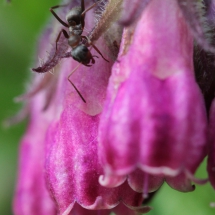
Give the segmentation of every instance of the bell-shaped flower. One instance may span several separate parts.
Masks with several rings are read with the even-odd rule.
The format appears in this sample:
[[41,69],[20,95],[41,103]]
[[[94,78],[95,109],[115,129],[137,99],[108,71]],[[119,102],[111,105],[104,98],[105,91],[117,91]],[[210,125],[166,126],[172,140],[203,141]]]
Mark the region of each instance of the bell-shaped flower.
[[[124,181],[126,177],[135,190],[146,189],[143,187],[148,187],[148,191],[157,189],[164,179],[174,189],[186,192],[194,189],[191,184],[191,180],[201,183],[193,177],[194,173],[206,154],[206,138],[207,118],[202,95],[194,77],[193,58],[193,35],[186,19],[186,14],[181,8],[179,0],[152,0],[147,3],[137,23],[126,28],[121,45],[120,57],[113,66],[104,107],[101,118],[99,130],[99,156],[105,169],[105,175],[100,178],[100,183],[106,186],[117,186]],[[135,177],[136,173],[140,176]]]
[[[102,166],[99,161],[97,152],[98,146],[98,127],[107,87],[108,81],[113,63],[108,63],[101,56],[92,67],[86,67],[78,64],[71,57],[64,60],[62,64],[55,68],[54,76],[48,73],[39,77],[36,86],[31,89],[28,93],[18,99],[29,99],[30,111],[32,118],[28,132],[26,133],[28,144],[32,147],[30,153],[26,148],[26,144],[24,144],[22,152],[22,160],[20,170],[20,178],[18,184],[18,190],[15,199],[15,214],[36,214],[87,215],[107,215],[113,212],[118,215],[134,215],[138,213],[145,213],[149,211],[150,207],[141,205],[144,199],[142,193],[132,190],[127,181],[115,188],[108,188],[104,187],[99,184],[99,176],[104,174]],[[38,72],[44,73],[48,71],[52,68],[63,58],[66,51],[65,39],[59,39],[57,51],[54,45],[51,50],[47,60],[34,70]],[[106,40],[97,38],[96,45],[100,50],[108,55],[112,49],[107,46]],[[74,1],[63,9],[64,12],[74,6]],[[86,20],[86,26],[92,27],[92,18]],[[22,208],[26,206],[28,210],[20,212],[16,208]],[[55,33],[48,30],[48,36],[46,42],[50,40],[49,36]],[[91,50],[93,56],[98,55],[98,52]],[[114,46],[111,40],[107,39],[113,48]],[[85,104],[80,97],[80,93],[86,102]],[[41,39],[41,47],[45,41]],[[92,32],[91,38],[95,37]],[[23,191],[21,196],[19,190]],[[71,76],[72,71],[76,72]],[[28,189],[24,189],[26,185]],[[43,196],[47,197],[47,201]]]
[[[84,104],[72,87],[66,78],[74,67],[75,63],[68,60],[63,63],[61,68],[60,79],[53,105],[56,107],[59,106],[57,116],[51,123],[46,135],[46,150],[45,175],[48,188],[58,207],[59,213],[65,215],[75,212],[75,203],[88,210],[98,210],[105,214],[110,214],[118,204],[122,203],[128,207],[126,210],[130,213],[135,214],[135,210],[139,211],[146,212],[151,208],[141,206],[143,199],[142,194],[134,192],[128,185],[127,182],[116,188],[106,188],[100,185],[98,180],[100,175],[103,174],[102,166],[99,162],[97,154],[97,147],[98,125],[100,118],[100,114],[86,114],[87,111],[91,110],[91,102]],[[96,76],[92,86],[97,89],[104,78],[106,69],[101,74],[97,73],[95,69],[80,67],[78,71],[72,76],[72,80],[75,81],[82,77],[83,82],[77,82],[77,88],[80,89],[86,100],[92,95],[85,84],[89,83],[92,73]],[[101,68],[106,63],[102,59],[97,61],[96,67]],[[100,98],[95,96],[94,99],[95,103]],[[132,213],[129,208],[134,210]],[[85,72],[85,76],[81,76]],[[108,212],[103,211],[108,209]],[[96,211],[92,214],[97,214]],[[80,106],[75,105],[80,104]]]
[[[57,209],[47,190],[45,181],[44,172],[45,148],[45,138],[47,129],[54,115],[55,110],[51,107],[48,112],[44,111],[51,98],[52,92],[56,85],[57,76],[54,78],[52,74],[48,74],[44,77],[40,76],[34,77],[28,87],[27,93],[16,98],[17,101],[27,100],[23,109],[14,119],[19,121],[25,115],[29,114],[29,124],[26,132],[21,142],[20,147],[19,157],[18,176],[16,188],[14,196],[13,209],[15,215],[46,215],[48,214],[53,215],[57,213]],[[39,41],[38,48],[39,55],[44,55],[48,46],[47,41],[49,40],[51,33],[50,29],[47,29],[43,34]]]
[[14,214],[17,215],[39,215],[56,214],[57,210],[46,188],[44,177],[45,141],[45,137],[46,131],[50,122],[50,116],[43,112],[42,112],[44,101],[46,97],[44,92],[40,92],[35,96],[34,100],[30,102],[29,106],[30,112],[30,120],[28,128],[22,140],[20,148],[19,170],[19,174],[14,199]]

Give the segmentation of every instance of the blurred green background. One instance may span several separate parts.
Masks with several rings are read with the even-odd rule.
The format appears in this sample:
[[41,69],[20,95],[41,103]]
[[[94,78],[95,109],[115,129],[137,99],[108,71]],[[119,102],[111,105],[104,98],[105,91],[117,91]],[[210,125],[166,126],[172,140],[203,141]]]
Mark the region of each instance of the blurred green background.
[[[5,0],[1,0],[0,5],[0,120],[2,126],[2,121],[9,117],[14,115],[21,108],[21,104],[14,103],[13,98],[23,93],[24,91],[26,82],[31,73],[30,69],[33,65],[34,60],[36,44],[41,31],[50,16],[49,8],[57,4],[58,0],[12,0],[11,4],[7,4]],[[18,148],[19,142],[25,129],[25,122],[24,122],[7,129],[1,126],[0,129],[0,215],[12,215],[11,206],[17,172]]]
[[[58,0],[39,0],[35,1],[23,0],[12,0],[12,4],[6,4],[6,0],[0,3],[0,122],[13,115],[20,109],[21,105],[13,102],[13,98],[23,93],[25,84],[31,72],[29,68],[31,68],[34,61],[36,43],[43,27],[51,15],[48,8],[57,4]],[[166,185],[162,186],[161,190],[157,193],[150,205],[155,209],[148,214],[150,215],[189,215],[193,214],[198,215],[210,215],[215,214],[215,208],[210,207],[211,203],[215,202],[215,192],[209,184],[202,186],[196,186],[196,191],[184,194],[171,189]],[[7,129],[0,127],[0,215],[12,215],[11,206],[17,172],[18,148],[19,142],[25,129],[26,123],[24,122]],[[205,169],[206,164],[204,162],[196,175],[203,178],[207,177]]]

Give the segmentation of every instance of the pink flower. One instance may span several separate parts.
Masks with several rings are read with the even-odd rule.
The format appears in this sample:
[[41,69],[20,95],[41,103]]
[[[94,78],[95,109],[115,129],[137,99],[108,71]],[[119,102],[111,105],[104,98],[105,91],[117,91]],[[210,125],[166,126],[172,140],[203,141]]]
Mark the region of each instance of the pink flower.
[[[46,151],[45,174],[48,188],[57,205],[58,205],[59,213],[66,215],[73,211],[73,208],[76,202],[85,209],[92,210],[100,210],[109,209],[109,214],[121,201],[128,207],[138,210],[141,207],[142,199],[142,193],[136,193],[128,186],[126,181],[123,185],[116,188],[106,188],[101,186],[98,181],[99,175],[103,174],[102,166],[99,163],[97,155],[97,136],[100,114],[93,116],[82,111],[86,109],[88,104],[85,105],[75,93],[75,98],[71,93],[71,86],[66,78],[70,71],[74,66],[74,61],[65,61],[61,69],[60,80],[55,99],[55,107],[59,106],[58,102],[62,100],[62,107],[58,109],[60,111],[56,118],[51,123],[47,132],[46,143],[47,144]],[[81,73],[85,71],[85,67],[81,67],[77,73],[73,80],[81,76]],[[75,106],[79,101],[82,102],[82,110]],[[95,66],[101,67],[104,63],[101,59]],[[96,90],[97,84],[102,83],[98,80],[93,85]],[[77,85],[80,90],[83,85],[80,81]],[[104,72],[103,75],[97,75],[97,78],[104,79]],[[150,209],[147,207],[142,209],[145,212]],[[96,104],[99,97],[95,97],[94,101]],[[88,102],[88,95],[84,95]],[[89,78],[87,73],[85,79]]]
[[[113,212],[119,215],[134,215],[138,213],[145,213],[149,211],[150,207],[141,205],[144,199],[142,193],[133,191],[129,186],[127,181],[117,188],[105,188],[99,184],[99,176],[104,173],[97,154],[98,142],[97,138],[98,134],[98,126],[106,92],[108,81],[113,63],[108,63],[101,58],[96,60],[96,64],[91,67],[80,66],[70,79],[74,83],[85,99],[86,103],[83,102],[67,78],[71,72],[78,64],[71,57],[56,68],[53,80],[50,74],[45,74],[44,78],[41,76],[34,81],[34,84],[27,94],[18,99],[29,99],[30,111],[32,118],[28,132],[26,132],[33,157],[29,157],[28,151],[23,149],[21,166],[19,172],[19,181],[17,185],[18,192],[15,196],[15,214],[45,214],[80,215],[97,214],[107,215]],[[60,45],[55,56],[52,52],[56,47],[51,48],[51,52],[47,60],[37,69],[45,72],[59,62],[66,51],[64,40],[60,41]],[[111,54],[107,47],[103,38],[101,38],[96,42],[96,46],[107,54]],[[43,42],[48,40],[52,33],[49,30],[40,41],[40,55],[44,54]],[[89,17],[85,20],[87,28],[92,27],[92,21]],[[30,181],[30,189],[24,189],[26,181]],[[91,50],[93,55],[98,54],[93,50]],[[51,203],[49,209],[46,202]],[[43,195],[48,199],[43,201]],[[29,210],[20,210],[27,207]],[[30,198],[26,201],[26,196]],[[22,192],[20,196],[20,189]]]
[[[105,167],[105,176],[100,178],[100,184],[113,187],[119,185],[127,176],[135,191],[145,189],[146,193],[157,189],[164,179],[172,188],[185,192],[193,190],[191,180],[195,180],[193,175],[206,154],[206,138],[207,118],[202,95],[195,81],[193,63],[193,37],[186,20],[187,11],[179,7],[180,1],[167,0],[163,1],[151,0],[147,5],[136,25],[127,28],[124,32],[121,47],[120,56],[113,67],[107,92],[107,96],[100,123],[99,134],[100,158]],[[131,182],[137,169],[141,169],[143,173],[136,177],[136,182]],[[114,176],[119,179],[116,184],[113,180]],[[153,175],[154,180],[150,180]]]
[[41,92],[35,96],[34,100],[31,101],[30,106],[30,120],[28,129],[25,135],[22,140],[21,144],[20,153],[19,170],[19,174],[17,186],[14,199],[14,214],[19,215],[31,214],[34,215],[39,215],[56,214],[56,208],[51,198],[50,197],[45,185],[44,174],[44,165],[45,153],[44,149],[45,145],[45,141],[44,140],[46,131],[50,122],[50,115],[45,112],[42,112],[45,97],[43,92]]
[[[77,62],[72,59],[71,51],[77,47],[72,46],[68,48],[68,37],[64,30],[57,44],[57,51],[55,40],[62,27],[58,21],[45,32],[39,44],[39,55],[43,57],[48,49],[49,53],[44,62],[32,71],[45,74],[34,79],[31,89],[18,100],[27,100],[27,106],[30,112],[30,123],[21,145],[21,155],[18,181],[14,201],[14,213],[22,215],[28,214],[95,215],[107,215],[113,212],[117,215],[134,215],[140,213],[147,213],[151,208],[142,204],[148,193],[156,191],[165,181],[174,189],[185,192],[195,190],[191,182],[202,183],[206,181],[196,179],[193,175],[206,154],[207,142],[207,121],[206,110],[202,94],[195,80],[193,60],[194,37],[201,47],[208,51],[214,52],[214,48],[205,40],[203,31],[199,24],[200,19],[196,16],[195,0],[134,0],[132,5],[129,0],[104,1],[101,12],[96,5],[98,19],[95,24],[92,19],[95,15],[91,9],[86,15],[85,22],[86,29],[91,29],[88,34],[83,32],[79,45],[87,45],[96,63],[90,66],[87,64],[78,66]],[[210,153],[208,170],[212,184],[214,184],[214,155]],[[77,5],[72,0],[68,5],[57,11],[60,18]],[[213,110],[212,106],[211,117],[211,149],[213,149]],[[92,48],[88,39],[97,46],[104,57]],[[70,79],[77,89],[68,81],[68,77],[77,66],[77,69]],[[48,41],[55,41],[50,49],[45,45]],[[45,73],[55,68],[54,75]],[[85,1],[87,7],[95,1]],[[122,5],[122,18],[119,18]],[[105,61],[103,57],[108,58],[109,63]],[[84,99],[77,93],[78,89]],[[119,47],[120,51],[116,61]]]

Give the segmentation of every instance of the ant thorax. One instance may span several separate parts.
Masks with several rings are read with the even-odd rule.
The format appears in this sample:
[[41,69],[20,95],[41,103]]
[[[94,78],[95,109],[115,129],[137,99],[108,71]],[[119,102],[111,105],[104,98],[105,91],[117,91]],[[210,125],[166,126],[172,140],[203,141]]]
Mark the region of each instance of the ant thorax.
[[79,45],[80,41],[81,43],[81,38],[78,33],[77,35],[76,33],[72,31],[73,32],[70,32],[68,40],[68,44],[73,48],[74,48]]
[[71,26],[69,28],[69,35],[80,35],[78,36],[82,35],[83,31],[82,26],[81,24],[77,24],[79,25]]

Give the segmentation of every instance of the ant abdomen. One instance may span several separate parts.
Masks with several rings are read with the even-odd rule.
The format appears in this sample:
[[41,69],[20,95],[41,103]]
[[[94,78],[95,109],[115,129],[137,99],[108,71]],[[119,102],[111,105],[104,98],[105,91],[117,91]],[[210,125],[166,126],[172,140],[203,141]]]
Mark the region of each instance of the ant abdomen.
[[74,60],[75,60],[85,65],[89,64],[92,59],[92,63],[94,63],[95,62],[89,50],[85,45],[82,44],[72,49],[71,54]]

